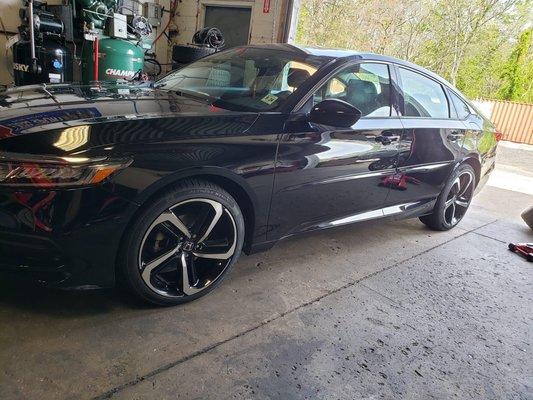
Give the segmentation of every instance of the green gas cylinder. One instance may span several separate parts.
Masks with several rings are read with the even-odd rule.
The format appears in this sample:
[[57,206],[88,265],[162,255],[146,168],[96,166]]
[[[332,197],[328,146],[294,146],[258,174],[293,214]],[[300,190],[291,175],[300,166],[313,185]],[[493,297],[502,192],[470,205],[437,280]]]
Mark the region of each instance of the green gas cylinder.
[[[144,54],[143,49],[132,42],[126,40],[114,38],[104,38],[99,40],[98,48],[98,81],[105,81],[130,80],[136,73],[143,69],[144,61]],[[84,83],[88,83],[94,80],[94,42],[87,41],[84,47],[82,57],[82,79]]]

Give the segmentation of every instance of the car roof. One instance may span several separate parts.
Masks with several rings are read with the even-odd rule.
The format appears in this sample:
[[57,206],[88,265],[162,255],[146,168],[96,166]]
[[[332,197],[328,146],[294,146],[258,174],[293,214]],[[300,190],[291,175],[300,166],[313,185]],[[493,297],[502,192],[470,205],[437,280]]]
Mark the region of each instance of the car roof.
[[431,71],[414,63],[393,57],[374,53],[357,51],[344,49],[335,49],[316,47],[310,47],[293,44],[286,44],[281,43],[277,44],[266,44],[250,45],[250,47],[257,47],[288,52],[292,52],[296,55],[301,56],[313,56],[330,60],[339,59],[347,59],[345,60],[355,59],[381,61],[408,67],[427,75],[447,86],[459,94],[461,92],[452,85],[452,84],[442,77]]

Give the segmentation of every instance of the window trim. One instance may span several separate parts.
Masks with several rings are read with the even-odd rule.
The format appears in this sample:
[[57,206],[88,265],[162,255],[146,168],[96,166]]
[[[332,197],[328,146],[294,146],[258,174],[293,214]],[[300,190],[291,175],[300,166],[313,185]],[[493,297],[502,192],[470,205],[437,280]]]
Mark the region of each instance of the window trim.
[[291,114],[296,114],[300,112],[311,98],[316,91],[318,90],[331,79],[340,71],[359,64],[383,64],[388,67],[390,83],[391,86],[390,101],[391,114],[395,114],[397,115],[381,116],[364,116],[359,119],[397,119],[401,117],[399,111],[397,102],[398,100],[396,84],[396,75],[393,63],[381,60],[363,59],[362,60],[350,61],[339,66],[318,81],[298,102],[291,112]]
[[[462,98],[457,92],[448,87],[447,88],[449,92],[450,99],[453,106],[456,111],[457,116],[458,117],[453,120],[463,121],[467,121],[471,115],[477,115],[473,112],[473,110],[469,103]],[[469,113],[465,118],[461,119],[459,118],[459,114],[452,99],[451,98],[453,95],[457,97],[460,101],[466,105],[469,111]]]
[[[428,119],[433,120],[447,120],[454,119],[451,115],[451,109],[452,105],[447,91],[448,87],[441,82],[432,77],[424,72],[411,67],[400,64],[395,63],[394,66],[396,70],[396,76],[400,91],[401,98],[400,103],[401,109],[401,113],[400,118],[406,119],[409,118],[420,120]],[[401,77],[400,70],[401,68],[420,75],[432,81],[441,87],[447,102],[448,106],[448,117],[426,117],[408,116],[404,115],[405,111],[405,93]]]

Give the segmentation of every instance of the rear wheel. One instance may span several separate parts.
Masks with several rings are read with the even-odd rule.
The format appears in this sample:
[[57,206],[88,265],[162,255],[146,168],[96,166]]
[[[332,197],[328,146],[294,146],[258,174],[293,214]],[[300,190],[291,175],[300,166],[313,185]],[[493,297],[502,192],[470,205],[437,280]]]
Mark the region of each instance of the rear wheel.
[[125,238],[121,254],[121,269],[126,283],[133,293],[145,301],[160,305],[173,305],[193,300],[206,294],[217,286],[237,260],[241,252],[244,236],[244,222],[242,214],[235,200],[223,189],[211,183],[202,181],[188,181],[166,194],[152,204],[135,222]]
[[455,171],[439,196],[433,211],[431,214],[420,217],[420,221],[432,229],[441,231],[448,230],[456,226],[465,215],[473,196],[476,184],[475,179],[475,173],[472,167],[467,164],[463,164]]

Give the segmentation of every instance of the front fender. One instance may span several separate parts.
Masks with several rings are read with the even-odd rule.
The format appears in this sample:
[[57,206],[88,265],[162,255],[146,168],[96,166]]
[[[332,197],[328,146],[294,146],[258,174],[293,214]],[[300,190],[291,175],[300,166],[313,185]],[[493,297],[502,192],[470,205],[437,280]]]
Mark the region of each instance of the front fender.
[[230,180],[244,190],[254,205],[257,205],[257,195],[252,189],[246,180],[232,171],[226,168],[210,166],[199,166],[195,167],[190,167],[169,174],[155,181],[148,186],[133,199],[136,204],[141,205],[145,203],[152,196],[161,191],[165,190],[181,180],[189,178],[207,177],[211,176],[216,177],[221,177]]

